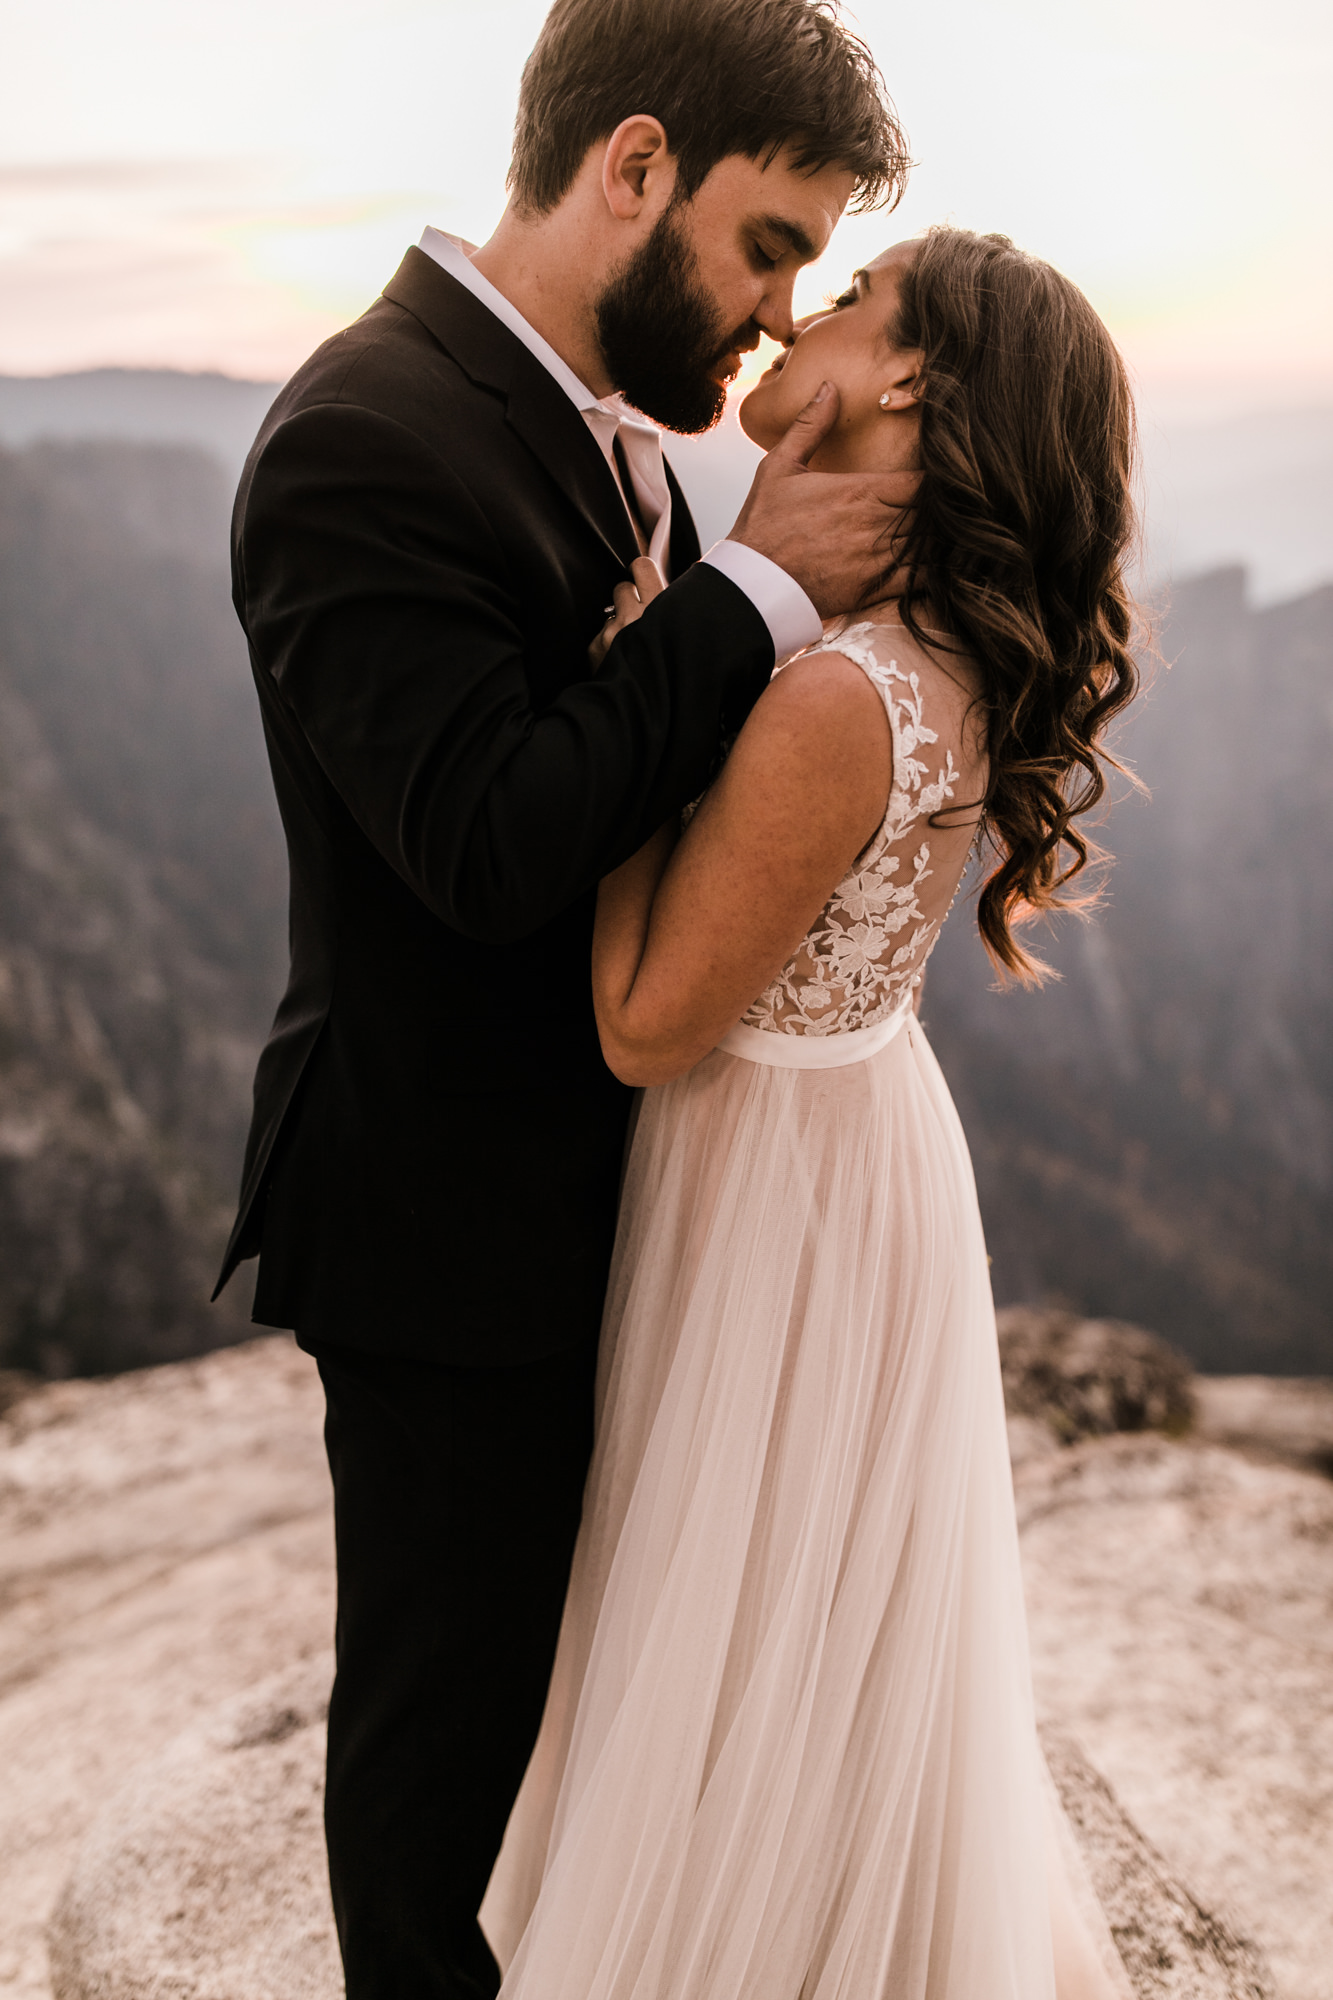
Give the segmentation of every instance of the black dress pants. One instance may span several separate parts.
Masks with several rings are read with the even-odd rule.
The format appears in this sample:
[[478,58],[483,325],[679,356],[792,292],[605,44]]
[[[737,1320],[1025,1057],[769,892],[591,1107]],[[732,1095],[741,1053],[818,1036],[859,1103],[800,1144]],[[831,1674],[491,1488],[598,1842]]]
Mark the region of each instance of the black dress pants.
[[591,1442],[595,1343],[536,1362],[506,1367],[454,1367],[333,1347],[312,1339],[327,1396],[326,1442],[334,1486],[338,1584],[337,1669],[329,1720],[326,1825],[333,1902],[350,2000],[475,2000],[496,1993],[500,1975],[475,1917],[540,1723],[566,1590]]

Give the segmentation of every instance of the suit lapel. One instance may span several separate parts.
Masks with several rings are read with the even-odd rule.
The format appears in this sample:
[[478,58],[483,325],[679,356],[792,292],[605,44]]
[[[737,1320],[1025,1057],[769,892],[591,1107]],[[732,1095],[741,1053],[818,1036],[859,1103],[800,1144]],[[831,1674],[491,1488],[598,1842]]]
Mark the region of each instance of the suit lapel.
[[611,471],[583,416],[524,344],[468,291],[421,250],[412,247],[382,296],[413,314],[475,382],[504,396],[508,423],[619,562],[626,570],[639,552],[634,532]]
[[626,569],[639,554],[639,546],[623,498],[602,451],[580,411],[521,342],[515,341],[516,352],[507,405],[507,421],[583,514],[588,518]]

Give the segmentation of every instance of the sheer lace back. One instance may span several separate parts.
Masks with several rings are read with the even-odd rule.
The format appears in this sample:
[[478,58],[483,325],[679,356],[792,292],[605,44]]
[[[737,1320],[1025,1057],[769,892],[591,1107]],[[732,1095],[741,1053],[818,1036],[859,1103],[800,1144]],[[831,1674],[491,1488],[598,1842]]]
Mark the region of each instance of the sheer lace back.
[[[974,690],[969,664],[946,654],[933,657],[898,623],[864,622],[827,633],[815,651],[840,653],[862,668],[882,696],[891,728],[893,768],[887,811],[878,832],[837,888],[810,933],[775,980],[742,1017],[746,1026],[777,1033],[825,1037],[873,1027],[905,1003],[916,985],[954,899],[970,852],[985,782],[984,745],[972,705]],[[948,814],[940,826],[930,822],[943,809]]]

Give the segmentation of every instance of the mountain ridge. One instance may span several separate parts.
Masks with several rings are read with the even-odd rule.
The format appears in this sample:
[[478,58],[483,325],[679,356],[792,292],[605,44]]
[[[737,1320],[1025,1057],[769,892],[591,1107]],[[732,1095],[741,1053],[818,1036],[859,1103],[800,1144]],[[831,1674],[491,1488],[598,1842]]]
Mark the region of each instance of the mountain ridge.
[[[227,476],[198,445],[51,440],[0,455],[0,1225],[0,1364],[55,1374],[124,1368],[233,1340],[245,1324],[240,1285],[214,1310],[204,1303],[230,1210],[248,1116],[250,1072],[285,979],[285,859],[242,636],[227,596]],[[1047,1300],[1153,1327],[1209,1370],[1333,1373],[1333,875],[1319,864],[1333,834],[1333,587],[1258,609],[1234,567],[1177,586],[1158,633],[1164,665],[1118,739],[1152,796],[1121,796],[1106,829],[1116,861],[1097,920],[1061,922],[1048,946],[1062,979],[1038,994],[996,993],[963,898],[930,964],[923,1012],[969,1133],[1000,1303]]]
[[[0,1238],[0,1364],[51,1373],[90,1372],[189,1355],[245,1328],[241,1298],[212,1313],[205,1302],[227,1228],[253,1062],[282,976],[283,856],[244,653],[217,558],[188,548],[188,524],[210,547],[227,499],[218,469],[199,452],[112,442],[0,454]],[[148,494],[169,534],[147,532]]]

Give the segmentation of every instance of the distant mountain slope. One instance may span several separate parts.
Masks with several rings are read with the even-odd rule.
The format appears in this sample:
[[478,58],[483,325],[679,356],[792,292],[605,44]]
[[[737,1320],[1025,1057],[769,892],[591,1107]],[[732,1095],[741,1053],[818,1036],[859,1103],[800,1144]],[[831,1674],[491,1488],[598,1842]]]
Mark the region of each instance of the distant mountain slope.
[[211,1312],[205,1302],[234,1194],[255,1051],[280,986],[285,888],[279,830],[269,790],[243,643],[227,598],[223,552],[228,493],[215,463],[196,451],[110,444],[42,446],[0,462],[0,1365],[86,1371],[184,1355],[235,1334],[240,1307]]
[[1147,421],[1143,427],[1144,484],[1152,570],[1159,575],[1186,576],[1226,564],[1242,564],[1249,572],[1251,593],[1266,603],[1288,597],[1333,579],[1333,408],[1252,413],[1222,423],[1163,426]]
[[192,444],[214,453],[233,480],[279,385],[234,380],[219,374],[109,368],[49,377],[0,377],[0,444],[16,447],[45,439],[120,439],[143,443]]
[[[284,978],[285,868],[243,645],[227,596],[225,541],[230,479],[197,448],[49,442],[0,457],[0,1364],[93,1370],[192,1352],[238,1330],[240,1305],[210,1311],[203,1300],[230,1209],[245,1127],[251,1066]],[[961,902],[931,966],[924,1011],[972,1139],[1000,1301],[1059,1296],[1086,1312],[1138,1320],[1181,1344],[1203,1368],[1333,1372],[1333,793],[1333,589],[1256,612],[1238,571],[1178,585],[1160,646],[1173,663],[1134,712],[1123,745],[1154,794],[1118,805],[1106,835],[1119,860],[1097,925],[1065,921],[1051,947],[1065,979],[1041,993],[996,995]]]
[[[1148,572],[1182,575],[1225,563],[1243,563],[1250,571],[1252,592],[1267,602],[1333,579],[1333,408],[1241,414],[1225,423],[1164,425],[1146,415],[1142,427],[1143,487],[1148,517]],[[78,374],[29,378],[0,376],[0,445],[22,445],[44,438],[118,437],[130,440],[196,444],[217,455],[233,481],[279,385],[172,371],[104,369]],[[699,438],[670,438],[666,449],[696,512],[705,546],[729,532],[760,456],[731,416],[715,431]]]
[[1156,1326],[1207,1368],[1333,1373],[1333,868],[1333,588],[1260,612],[1246,609],[1241,572],[1225,571],[1178,586],[1160,641],[1168,660],[1124,731],[1123,750],[1152,791],[1151,801],[1124,797],[1105,832],[1117,858],[1104,911],[1093,926],[1065,919],[1048,952],[1064,979],[1040,992],[996,994],[962,903],[931,964],[924,1013],[970,1134],[1001,1301],[1056,1295],[1079,1307]]

